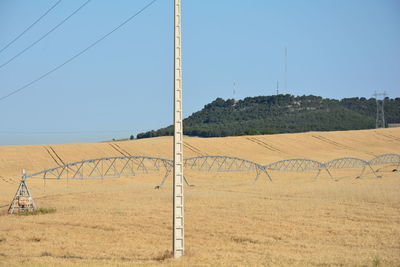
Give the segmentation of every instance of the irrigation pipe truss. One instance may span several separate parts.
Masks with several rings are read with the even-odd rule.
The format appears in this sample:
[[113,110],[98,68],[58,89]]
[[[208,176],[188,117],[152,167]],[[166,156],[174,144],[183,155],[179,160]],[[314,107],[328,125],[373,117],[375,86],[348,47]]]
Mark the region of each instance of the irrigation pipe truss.
[[[107,157],[80,161],[63,165],[28,175],[23,170],[23,176],[16,193],[9,207],[8,211],[11,215],[15,209],[20,210],[32,210],[36,208],[26,183],[27,179],[59,180],[64,179],[78,179],[82,180],[87,179],[99,179],[120,177],[127,176],[135,176],[139,174],[164,171],[164,175],[161,182],[156,188],[161,188],[165,183],[173,167],[173,163],[171,160],[157,157],[137,156],[126,156],[122,157]],[[378,178],[372,166],[379,165],[396,165],[394,170],[398,171],[400,164],[400,154],[382,154],[368,161],[361,159],[350,157],[339,158],[324,163],[309,159],[300,158],[283,160],[263,165],[244,159],[226,156],[201,156],[184,159],[184,166],[187,170],[211,172],[256,172],[254,183],[258,180],[261,174],[265,174],[272,183],[272,179],[269,172],[273,171],[284,172],[304,172],[317,171],[316,179],[323,169],[333,178],[330,170],[337,169],[348,169],[361,168],[361,172],[357,178],[362,176],[366,168],[370,169],[376,178]],[[184,176],[184,180],[187,185],[192,186],[188,182]]]
[[[184,159],[184,165],[186,169],[195,171],[216,172],[256,172],[255,182],[259,179],[260,175],[265,174],[268,179],[272,181],[269,171],[286,172],[306,172],[317,171],[317,177],[324,170],[333,178],[330,170],[337,169],[361,168],[361,174],[357,177],[361,177],[367,167],[377,177],[375,172],[372,166],[389,164],[396,165],[396,171],[399,167],[400,163],[400,154],[382,154],[368,161],[361,159],[350,157],[339,158],[324,163],[309,159],[300,158],[283,160],[264,165],[259,164],[245,159],[227,156],[201,156]],[[163,186],[172,170],[173,165],[172,160],[157,157],[139,156],[126,156],[122,157],[107,157],[80,161],[59,166],[24,176],[27,179],[44,179],[49,180],[72,179],[97,179],[112,178],[126,176],[134,176],[145,173],[163,171],[164,175],[158,188]],[[191,184],[186,181],[187,186]]]

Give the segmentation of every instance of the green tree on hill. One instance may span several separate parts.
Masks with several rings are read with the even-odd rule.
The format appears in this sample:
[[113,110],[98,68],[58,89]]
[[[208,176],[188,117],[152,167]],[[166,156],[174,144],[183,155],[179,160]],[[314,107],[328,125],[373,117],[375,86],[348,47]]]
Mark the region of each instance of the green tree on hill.
[[[356,97],[339,100],[324,98],[317,96],[295,96],[286,94],[282,95],[248,97],[238,101],[231,99],[226,100],[219,98],[208,104],[201,110],[184,119],[184,134],[189,136],[210,137],[216,137],[263,134],[288,133],[311,131],[324,131],[370,129],[375,127],[376,101],[373,97],[369,99]],[[400,98],[391,99],[385,98],[385,115],[387,123],[400,122]],[[137,134],[137,139],[152,137],[173,135],[173,126],[142,133]]]

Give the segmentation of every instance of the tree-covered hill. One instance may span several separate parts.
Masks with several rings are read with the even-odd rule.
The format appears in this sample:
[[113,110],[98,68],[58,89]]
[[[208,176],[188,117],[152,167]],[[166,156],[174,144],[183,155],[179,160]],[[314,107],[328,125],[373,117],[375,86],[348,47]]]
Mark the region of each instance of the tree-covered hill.
[[[375,98],[347,98],[340,100],[328,99],[317,96],[295,96],[286,94],[282,95],[250,97],[238,101],[231,99],[226,100],[219,98],[208,104],[201,110],[184,119],[184,134],[189,136],[212,137],[262,134],[285,133],[312,131],[324,131],[347,130],[375,128],[376,102]],[[386,123],[400,122],[400,98],[391,99],[385,98],[385,115]],[[138,134],[136,138],[143,138],[160,136],[173,135],[173,127],[169,127]]]

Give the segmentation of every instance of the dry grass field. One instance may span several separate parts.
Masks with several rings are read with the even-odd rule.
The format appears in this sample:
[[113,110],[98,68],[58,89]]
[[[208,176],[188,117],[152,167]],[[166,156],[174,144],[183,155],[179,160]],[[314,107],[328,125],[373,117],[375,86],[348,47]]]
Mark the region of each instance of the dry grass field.
[[[83,181],[50,181],[32,180],[27,182],[38,207],[57,209],[55,213],[27,216],[5,215],[5,210],[17,188],[22,168],[27,169],[28,174],[65,163],[108,156],[133,155],[157,156],[170,159],[172,151],[172,138],[154,138],[121,142],[35,146],[3,146],[0,150],[0,266],[400,266],[400,172],[392,172],[393,166],[375,166],[382,178],[376,178],[369,172],[361,179],[354,179],[358,171],[348,170],[335,172],[336,182],[323,172],[315,181],[315,173],[271,173],[274,179],[272,184],[264,175],[253,185],[254,173],[211,173],[188,171],[184,174],[195,187],[185,187],[185,212],[186,256],[177,260],[171,259],[167,250],[171,250],[172,202],[171,176],[163,189],[154,189],[165,174],[156,172],[133,177]],[[226,155],[248,159],[261,164],[292,158],[306,158],[322,161],[343,157],[355,157],[367,160],[384,153],[400,153],[400,128],[375,130],[336,132],[315,132],[295,134],[217,138],[185,138],[185,156],[210,155]]]

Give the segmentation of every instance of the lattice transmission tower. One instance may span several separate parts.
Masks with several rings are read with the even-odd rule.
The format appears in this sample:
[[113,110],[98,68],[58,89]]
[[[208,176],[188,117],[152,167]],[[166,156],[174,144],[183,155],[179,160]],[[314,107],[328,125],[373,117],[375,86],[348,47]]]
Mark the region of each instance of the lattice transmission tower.
[[377,93],[375,90],[375,93],[372,95],[375,97],[376,101],[377,108],[376,117],[376,128],[385,128],[384,108],[384,102],[387,95],[386,92],[381,93]]

